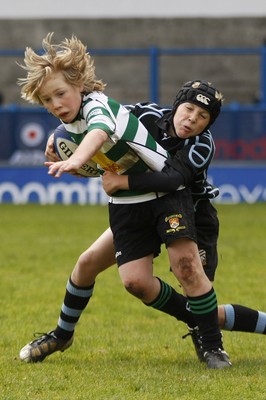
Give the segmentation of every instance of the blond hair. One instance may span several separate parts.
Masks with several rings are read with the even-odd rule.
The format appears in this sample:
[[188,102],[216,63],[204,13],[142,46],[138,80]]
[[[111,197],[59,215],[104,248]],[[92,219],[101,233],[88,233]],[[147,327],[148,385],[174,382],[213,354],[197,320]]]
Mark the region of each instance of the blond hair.
[[44,54],[39,55],[32,50],[32,48],[26,47],[24,61],[25,65],[19,65],[27,71],[27,78],[18,78],[18,84],[22,87],[21,92],[21,97],[31,103],[42,104],[38,94],[46,78],[53,73],[60,72],[62,73],[67,83],[74,86],[78,86],[83,85],[83,92],[88,93],[95,91],[103,91],[106,85],[100,80],[96,80],[94,62],[89,54],[85,45],[73,35],[70,39],[66,39],[59,44],[51,44],[53,33],[48,33],[41,43],[44,50]]

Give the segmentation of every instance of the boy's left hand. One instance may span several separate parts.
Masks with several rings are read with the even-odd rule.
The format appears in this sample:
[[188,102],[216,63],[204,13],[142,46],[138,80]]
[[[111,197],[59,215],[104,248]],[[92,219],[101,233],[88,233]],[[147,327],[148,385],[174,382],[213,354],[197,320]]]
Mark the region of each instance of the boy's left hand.
[[51,162],[45,162],[44,165],[48,167],[48,174],[53,176],[57,178],[61,177],[63,173],[67,173],[74,174],[78,171],[81,166],[79,162],[74,161],[70,160],[65,160],[67,161]]
[[110,196],[115,192],[119,190],[128,190],[128,176],[126,175],[119,175],[113,172],[107,171],[105,171],[102,177],[102,182],[103,188],[108,195]]

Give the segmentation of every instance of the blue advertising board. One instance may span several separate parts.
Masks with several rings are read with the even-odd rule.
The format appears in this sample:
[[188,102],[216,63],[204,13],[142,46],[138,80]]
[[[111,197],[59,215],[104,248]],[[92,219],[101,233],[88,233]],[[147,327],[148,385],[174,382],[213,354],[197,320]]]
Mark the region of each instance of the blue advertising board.
[[[47,168],[43,167],[0,167],[0,203],[24,204],[31,203],[37,203],[42,205],[59,203],[64,205],[73,204],[107,204],[109,198],[102,189],[101,178],[77,178],[71,175],[65,174],[59,179],[53,178],[47,174]],[[209,181],[219,187],[220,191],[220,196],[214,201],[217,203],[236,203],[245,202],[249,203],[262,202],[266,201],[266,165],[256,166],[225,165],[221,166],[213,166],[209,172]]]
[[[17,166],[43,165],[44,157],[44,151],[47,140],[49,136],[60,123],[59,120],[54,117],[45,110],[39,107],[29,108],[14,106],[0,108],[0,163]],[[216,146],[215,161],[245,161],[266,162],[266,108],[258,105],[248,106],[236,106],[224,107],[219,117],[211,128]]]
[[217,203],[237,203],[244,202],[249,203],[262,202],[266,201],[266,165],[237,165],[239,164],[231,165],[225,165],[221,166],[213,166],[210,168],[208,176],[210,181],[218,187],[220,191],[219,197],[213,201]]
[[[44,151],[47,139],[60,122],[45,110],[39,107],[29,109],[16,106],[9,106],[0,109],[0,203],[24,204],[28,203],[51,204],[57,203],[68,204],[105,204],[109,201],[102,188],[100,178],[76,178],[67,174],[58,180],[48,176],[46,168],[42,166],[45,158]],[[211,128],[216,145],[216,153],[213,165],[209,171],[209,181],[220,188],[220,196],[213,201],[220,203],[237,203],[242,202],[253,203],[266,201],[266,107],[252,105],[243,107],[224,107],[219,118]]]
[[220,161],[224,160],[229,161],[247,161],[266,162],[266,110],[264,107],[256,106],[237,106],[233,107],[231,106],[223,109],[219,117],[211,128],[216,147],[215,160]]
[[48,175],[46,167],[0,167],[0,203],[26,204],[27,203],[38,203],[43,205],[50,204],[61,203],[66,205],[71,204],[107,204],[108,200],[108,196],[103,191],[100,178],[78,178],[68,174],[64,174],[59,180]]
[[0,161],[2,164],[15,165],[25,165],[29,166],[34,165],[42,165],[45,158],[44,151],[48,137],[60,123],[57,119],[42,108],[38,107],[28,109],[11,105],[9,106],[0,108]]

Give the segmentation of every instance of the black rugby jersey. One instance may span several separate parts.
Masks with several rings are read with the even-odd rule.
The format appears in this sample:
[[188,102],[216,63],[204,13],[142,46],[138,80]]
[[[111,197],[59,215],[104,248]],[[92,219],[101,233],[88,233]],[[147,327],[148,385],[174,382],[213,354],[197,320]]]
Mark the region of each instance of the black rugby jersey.
[[165,166],[161,172],[154,172],[151,174],[136,174],[129,176],[129,185],[131,189],[142,190],[174,191],[181,185],[189,186],[190,184],[194,203],[201,199],[211,199],[217,197],[219,193],[219,189],[211,184],[207,181],[207,175],[209,166],[214,156],[215,150],[215,145],[210,131],[208,130],[195,137],[184,139],[177,137],[173,137],[168,134],[171,123],[171,108],[163,108],[154,103],[146,103],[138,103],[135,105],[128,105],[126,106],[142,123],[160,145],[166,149],[171,156],[165,163]]

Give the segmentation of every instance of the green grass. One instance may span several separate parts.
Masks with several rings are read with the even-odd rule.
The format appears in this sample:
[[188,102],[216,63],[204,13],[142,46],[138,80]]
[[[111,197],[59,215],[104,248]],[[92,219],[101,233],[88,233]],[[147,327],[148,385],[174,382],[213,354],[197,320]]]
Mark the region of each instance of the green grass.
[[[78,325],[74,345],[64,353],[56,353],[42,363],[34,364],[22,363],[18,357],[19,349],[33,338],[33,332],[45,332],[55,327],[65,291],[65,284],[79,255],[108,225],[107,207],[98,206],[49,206],[27,205],[23,206],[1,205],[1,222],[0,239],[1,247],[0,378],[0,399],[9,400],[72,400],[76,399],[111,400],[174,400],[228,399],[233,400],[266,400],[266,365],[265,336],[253,334],[224,332],[224,343],[233,363],[233,368],[221,371],[210,371],[197,361],[190,338],[182,340],[187,328],[168,316],[146,307],[126,292],[121,283],[115,266],[98,277],[94,295]],[[266,311],[265,287],[266,275],[265,265],[266,255],[266,204],[218,205],[221,227],[219,246],[219,265],[215,285],[220,303],[235,302]],[[165,251],[155,262],[155,273],[178,288],[177,283],[170,272]]]

